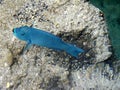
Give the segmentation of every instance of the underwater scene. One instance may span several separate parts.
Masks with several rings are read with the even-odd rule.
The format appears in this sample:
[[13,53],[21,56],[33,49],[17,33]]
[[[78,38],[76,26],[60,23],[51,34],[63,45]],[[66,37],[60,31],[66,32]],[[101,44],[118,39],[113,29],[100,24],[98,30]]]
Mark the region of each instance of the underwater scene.
[[0,90],[120,90],[120,0],[0,0]]

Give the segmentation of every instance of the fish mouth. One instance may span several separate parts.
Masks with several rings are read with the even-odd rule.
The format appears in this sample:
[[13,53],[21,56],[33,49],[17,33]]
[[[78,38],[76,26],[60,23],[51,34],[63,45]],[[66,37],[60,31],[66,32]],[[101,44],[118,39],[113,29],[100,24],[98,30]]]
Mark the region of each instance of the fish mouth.
[[12,31],[14,34],[14,29]]

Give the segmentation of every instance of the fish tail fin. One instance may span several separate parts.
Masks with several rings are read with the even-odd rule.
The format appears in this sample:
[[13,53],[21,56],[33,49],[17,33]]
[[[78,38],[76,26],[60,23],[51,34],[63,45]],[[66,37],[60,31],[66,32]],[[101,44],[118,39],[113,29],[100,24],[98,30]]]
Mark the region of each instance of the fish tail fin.
[[84,50],[75,46],[71,44],[66,43],[65,45],[67,46],[63,49],[72,56],[78,58],[79,57],[79,53],[85,52],[84,51]]

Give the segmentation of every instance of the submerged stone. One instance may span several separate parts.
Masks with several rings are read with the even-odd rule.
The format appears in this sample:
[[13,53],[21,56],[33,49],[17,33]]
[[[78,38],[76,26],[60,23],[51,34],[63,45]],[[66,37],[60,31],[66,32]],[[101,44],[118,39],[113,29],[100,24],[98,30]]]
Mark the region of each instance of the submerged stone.
[[9,49],[3,48],[1,48],[0,51],[0,67],[5,67],[10,66],[13,62],[13,56]]

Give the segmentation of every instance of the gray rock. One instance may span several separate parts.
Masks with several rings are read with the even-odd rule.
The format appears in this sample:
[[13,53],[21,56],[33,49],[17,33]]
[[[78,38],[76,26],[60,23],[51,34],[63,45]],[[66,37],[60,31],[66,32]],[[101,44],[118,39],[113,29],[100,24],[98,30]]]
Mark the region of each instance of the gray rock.
[[0,67],[4,67],[11,66],[13,62],[13,56],[9,49],[5,48],[0,48]]
[[[4,4],[0,6],[1,17],[0,18],[0,30],[3,32],[0,32],[0,42],[1,42],[0,46],[3,47],[3,46],[8,48],[7,50],[1,49],[5,54],[4,58],[6,58],[9,50],[11,51],[13,60],[12,63],[8,64],[11,67],[4,67],[0,68],[0,89],[3,90],[7,89],[16,90],[23,90],[21,89],[29,90],[33,89],[34,90],[73,90],[83,89],[84,87],[89,88],[97,88],[101,87],[102,89],[108,87],[110,89],[114,89],[119,88],[119,75],[114,73],[113,69],[112,69],[107,65],[103,63],[102,64],[99,62],[103,62],[109,58],[112,54],[110,50],[109,51],[110,45],[106,25],[102,17],[98,16],[100,11],[93,6],[83,0],[25,0],[14,0],[14,3],[9,0],[4,0]],[[80,60],[76,60],[76,59],[68,55],[64,52],[58,52],[45,48],[34,46],[30,48],[28,52],[26,51],[24,55],[19,55],[25,44],[26,43],[15,38],[14,42],[11,40],[13,35],[11,30],[15,27],[18,27],[24,25],[28,25],[28,26],[32,25],[36,28],[42,29],[49,32],[53,33],[61,38],[65,41],[76,45],[82,48],[87,52],[80,55]],[[116,84],[113,87],[108,85],[113,85],[113,81]],[[104,86],[102,82],[107,82]],[[116,78],[113,80],[113,75]],[[4,54],[2,52],[0,55]]]

